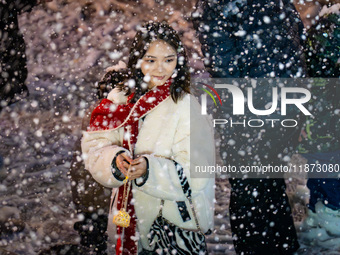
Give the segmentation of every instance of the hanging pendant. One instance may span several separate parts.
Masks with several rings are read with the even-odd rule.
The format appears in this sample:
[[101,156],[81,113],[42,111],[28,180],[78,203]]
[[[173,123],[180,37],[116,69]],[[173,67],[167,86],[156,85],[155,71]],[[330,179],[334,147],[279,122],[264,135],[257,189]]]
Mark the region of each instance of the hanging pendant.
[[120,210],[119,210],[117,214],[113,217],[113,223],[118,226],[126,228],[129,227],[130,223],[130,215],[126,212],[124,208]]
[[122,203],[122,207],[118,212],[113,218],[113,223],[118,226],[126,228],[129,227],[130,223],[130,219],[131,217],[126,210],[127,210],[127,206],[129,193],[131,185],[131,182],[129,182],[127,175],[123,182],[124,184],[123,199]]

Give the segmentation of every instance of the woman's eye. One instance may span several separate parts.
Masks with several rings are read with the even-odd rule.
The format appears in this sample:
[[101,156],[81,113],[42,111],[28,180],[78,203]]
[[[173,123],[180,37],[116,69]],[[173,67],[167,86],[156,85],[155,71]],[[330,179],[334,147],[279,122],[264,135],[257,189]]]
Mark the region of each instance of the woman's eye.
[[148,63],[154,63],[155,61],[151,59],[146,59],[145,61]]
[[166,62],[169,63],[174,61],[174,59],[167,59]]

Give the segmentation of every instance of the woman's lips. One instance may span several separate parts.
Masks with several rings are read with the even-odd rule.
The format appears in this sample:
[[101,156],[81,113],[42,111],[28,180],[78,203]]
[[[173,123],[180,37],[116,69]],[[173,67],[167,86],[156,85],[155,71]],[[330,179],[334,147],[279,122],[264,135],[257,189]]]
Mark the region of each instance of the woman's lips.
[[156,79],[159,80],[163,80],[165,76],[152,76]]

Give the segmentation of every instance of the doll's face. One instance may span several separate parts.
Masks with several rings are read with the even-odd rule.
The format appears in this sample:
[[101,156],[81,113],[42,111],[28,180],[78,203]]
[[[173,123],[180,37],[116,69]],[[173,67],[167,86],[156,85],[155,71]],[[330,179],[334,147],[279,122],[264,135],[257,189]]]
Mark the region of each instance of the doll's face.
[[173,74],[177,64],[177,53],[175,49],[163,40],[156,40],[150,44],[150,46],[142,59],[141,68],[142,72],[145,76],[145,80],[148,84],[148,88],[150,89],[156,86],[163,85]]

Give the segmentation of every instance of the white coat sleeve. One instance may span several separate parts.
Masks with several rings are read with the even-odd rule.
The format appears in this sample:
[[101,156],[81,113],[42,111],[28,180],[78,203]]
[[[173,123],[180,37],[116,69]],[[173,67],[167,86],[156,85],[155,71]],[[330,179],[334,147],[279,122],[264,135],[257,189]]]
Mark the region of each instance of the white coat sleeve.
[[120,129],[116,130],[101,131],[87,132],[83,132],[83,135],[81,143],[82,153],[85,165],[85,169],[89,171],[95,180],[104,186],[110,188],[122,186],[123,182],[118,180],[113,176],[112,171],[112,161],[118,152],[125,151],[130,155],[129,151],[120,146],[120,142],[122,135],[123,130]]
[[182,167],[191,188],[193,197],[198,194],[207,190],[210,192],[213,187],[206,187],[213,185],[209,178],[191,178],[191,171],[195,171],[195,166],[206,166],[215,164],[215,150],[213,132],[211,125],[206,117],[200,114],[200,106],[196,100],[192,96],[190,102],[187,100],[176,114],[180,114],[176,131],[173,139],[172,152],[172,159],[165,158],[154,155],[143,155],[148,159],[149,167],[149,175],[144,185],[136,188],[152,196],[166,200],[179,201],[187,200],[182,188],[175,164],[176,161]]

